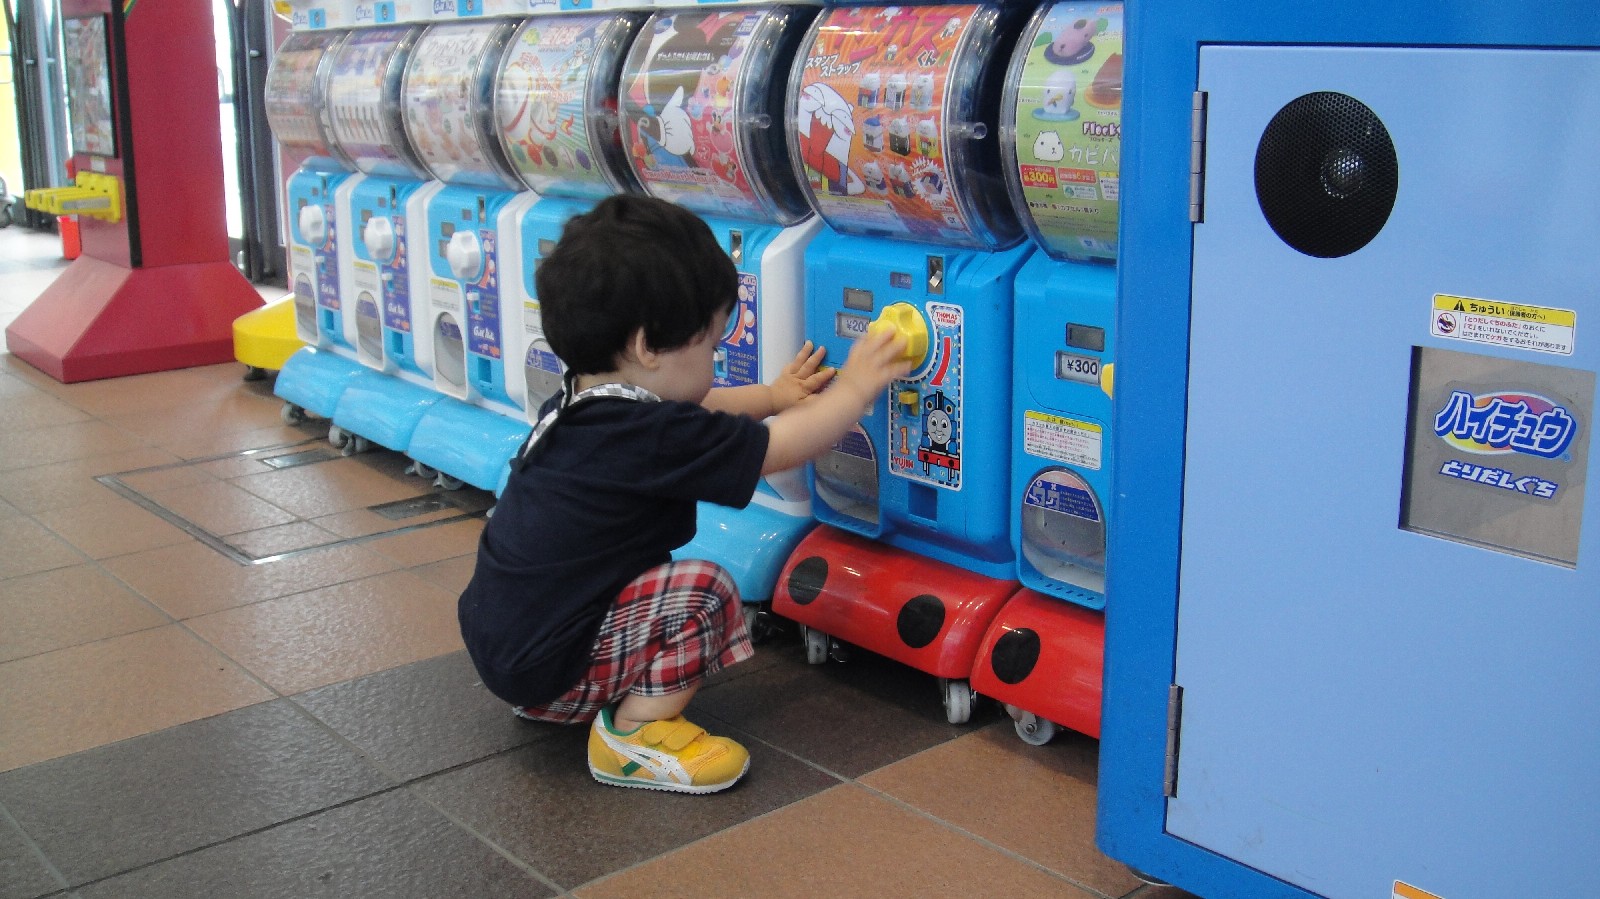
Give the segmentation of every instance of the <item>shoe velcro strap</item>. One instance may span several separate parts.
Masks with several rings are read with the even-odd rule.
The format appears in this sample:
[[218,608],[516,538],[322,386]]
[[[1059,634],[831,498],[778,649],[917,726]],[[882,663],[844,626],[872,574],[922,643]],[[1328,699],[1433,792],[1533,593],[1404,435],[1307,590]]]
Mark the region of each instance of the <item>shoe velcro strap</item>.
[[661,745],[673,752],[681,751],[700,736],[706,733],[704,729],[680,717],[671,719],[654,721],[647,725],[642,735],[646,742]]

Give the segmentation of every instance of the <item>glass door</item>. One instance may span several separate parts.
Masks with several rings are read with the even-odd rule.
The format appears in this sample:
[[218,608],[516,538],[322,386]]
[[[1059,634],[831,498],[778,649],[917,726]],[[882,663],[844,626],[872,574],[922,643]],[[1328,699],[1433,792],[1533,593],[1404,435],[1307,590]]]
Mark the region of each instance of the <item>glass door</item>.
[[279,224],[276,157],[263,102],[265,81],[274,39],[274,18],[267,0],[214,0],[214,17],[217,36],[218,81],[230,251],[236,264],[251,282],[284,285],[284,252]]

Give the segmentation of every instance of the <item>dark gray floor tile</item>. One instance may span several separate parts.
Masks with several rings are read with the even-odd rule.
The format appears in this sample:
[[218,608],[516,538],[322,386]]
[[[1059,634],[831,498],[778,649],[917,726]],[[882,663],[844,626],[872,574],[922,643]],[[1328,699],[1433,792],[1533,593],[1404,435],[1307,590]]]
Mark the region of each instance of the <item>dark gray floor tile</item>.
[[402,788],[220,844],[82,888],[82,899],[318,899],[499,899],[518,899],[551,896],[554,890]]
[[752,753],[751,769],[742,782],[722,793],[698,796],[596,784],[587,770],[587,727],[542,725],[558,732],[554,737],[490,760],[415,783],[411,788],[567,890],[789,804],[839,783],[824,773],[707,719],[712,732],[742,740]]
[[0,801],[71,884],[81,884],[370,794],[393,784],[344,743],[283,699],[0,774]]
[[357,746],[387,771],[404,781],[477,760],[552,733],[513,716],[508,705],[485,690],[464,651],[300,694],[293,699]]
[[51,872],[47,865],[29,845],[23,836],[4,816],[0,816],[0,899],[34,899],[63,889],[66,885]]
[[707,678],[705,687],[743,678],[782,663],[789,647],[799,644],[798,625],[785,619],[778,618],[767,613],[759,626],[762,632],[759,639],[752,634],[755,651],[755,657],[724,669]]
[[813,666],[806,664],[803,649],[796,643],[762,648],[775,662],[748,676],[709,686],[696,697],[689,710],[705,712],[844,777],[853,778],[959,736],[996,719],[1001,712],[986,702],[974,710],[971,724],[957,726],[947,723],[937,679],[875,654],[852,648],[847,662]]

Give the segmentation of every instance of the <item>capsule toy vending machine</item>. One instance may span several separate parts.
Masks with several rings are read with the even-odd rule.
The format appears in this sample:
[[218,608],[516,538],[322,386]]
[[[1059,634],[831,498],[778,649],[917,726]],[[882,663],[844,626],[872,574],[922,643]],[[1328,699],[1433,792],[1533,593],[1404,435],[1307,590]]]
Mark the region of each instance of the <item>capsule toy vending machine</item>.
[[1446,899],[1594,895],[1593,849],[1600,822],[1595,736],[1600,730],[1600,455],[1595,442],[1600,314],[1600,174],[1593,163],[1600,127],[1600,24],[1590,3],[1547,3],[1526,17],[1488,0],[1397,6],[1372,0],[1270,6],[1129,1],[1128,148],[1123,170],[1114,516],[1109,535],[1106,670],[1096,841],[1111,858],[1202,896]]
[[417,26],[389,26],[354,30],[333,56],[325,111],[328,129],[344,155],[363,176],[337,210],[340,231],[350,237],[340,246],[344,328],[353,339],[357,360],[367,367],[342,391],[332,418],[328,439],[346,455],[366,450],[371,442],[403,453],[424,410],[441,396],[431,388],[431,346],[414,338],[415,300],[426,295],[427,268],[414,260],[427,249],[419,235],[428,200],[444,186],[430,178],[408,143],[400,117],[400,80],[410,51],[422,29]]
[[979,642],[998,610],[1017,590],[1009,511],[1012,286],[1031,249],[1006,198],[999,146],[998,113],[1009,51],[1027,12],[998,5],[957,5],[833,7],[819,15],[792,73],[789,104],[796,171],[827,226],[814,241],[806,257],[807,335],[838,361],[847,357],[851,341],[879,326],[904,332],[914,369],[873,403],[858,426],[812,466],[815,516],[822,524],[800,543],[780,577],[773,611],[804,626],[809,661],[822,663],[844,640],[939,677],[949,721],[967,721],[973,698],[968,680]]
[[638,190],[623,154],[617,110],[617,93],[623,60],[646,15],[642,12],[613,11],[531,16],[520,25],[510,41],[496,86],[495,118],[506,157],[526,186],[540,196],[519,221],[516,233],[524,262],[516,280],[503,283],[502,316],[508,390],[531,424],[537,421],[540,406],[562,388],[563,366],[545,340],[535,280],[539,260],[558,239],[569,217],[587,211],[604,196]]
[[340,248],[351,236],[340,232],[337,209],[347,204],[354,188],[353,165],[330,134],[324,109],[333,55],[350,33],[342,30],[304,30],[291,32],[274,55],[264,90],[264,104],[272,132],[284,149],[304,155],[304,160],[285,183],[286,250],[297,337],[307,345],[286,359],[274,384],[274,393],[285,400],[283,419],[290,424],[303,420],[307,411],[331,419],[343,390],[363,369],[346,337],[342,287],[350,280],[340,272]]
[[516,22],[481,19],[429,25],[414,48],[404,76],[403,97],[407,133],[422,162],[445,186],[428,201],[425,223],[429,274],[425,315],[417,336],[432,343],[434,387],[447,398],[426,410],[406,450],[423,476],[437,476],[444,487],[468,483],[483,490],[498,491],[509,472],[507,463],[531,427],[507,388],[502,340],[501,295],[505,285],[519,279],[523,262],[516,227],[520,216],[538,198],[520,182],[503,152],[494,120],[494,85]]
[[1042,745],[1062,726],[1093,736],[1099,736],[1104,635],[1106,523],[1112,506],[1110,435],[1114,349],[1124,27],[1122,3],[1063,0],[1038,8],[1015,49],[1002,106],[1002,144],[1008,188],[1024,225],[1039,251],[1026,262],[1016,280],[1012,417],[1012,534],[1022,590],[1006,604],[984,638],[972,679],[975,690],[1003,702],[1024,741]]
[[[733,387],[770,382],[804,343],[804,258],[822,223],[811,211],[790,165],[784,118],[788,74],[817,9],[801,5],[717,6],[670,7],[658,10],[635,42],[623,71],[621,97],[626,157],[646,192],[686,207],[704,219],[738,271],[739,298],[715,353],[714,386]],[[803,469],[764,477],[751,504],[739,510],[702,503],[695,539],[675,552],[677,558],[704,558],[721,564],[734,577],[752,623],[760,604],[770,599],[779,570],[801,537],[813,526]]]

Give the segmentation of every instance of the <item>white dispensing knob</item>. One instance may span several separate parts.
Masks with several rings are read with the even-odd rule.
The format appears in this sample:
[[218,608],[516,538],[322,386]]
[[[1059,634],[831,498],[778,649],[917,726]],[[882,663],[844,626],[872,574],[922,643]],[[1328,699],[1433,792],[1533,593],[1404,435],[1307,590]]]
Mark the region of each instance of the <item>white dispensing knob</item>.
[[446,249],[445,257],[452,273],[459,279],[465,281],[474,281],[480,276],[483,265],[483,257],[481,245],[476,234],[467,230],[458,230],[453,233]]
[[362,238],[370,255],[376,261],[387,261],[393,257],[395,250],[395,238],[392,222],[388,216],[374,216],[368,220],[363,230]]
[[325,242],[327,234],[326,222],[323,207],[314,204],[304,206],[299,210],[298,221],[299,230],[302,238],[308,245],[319,246]]

